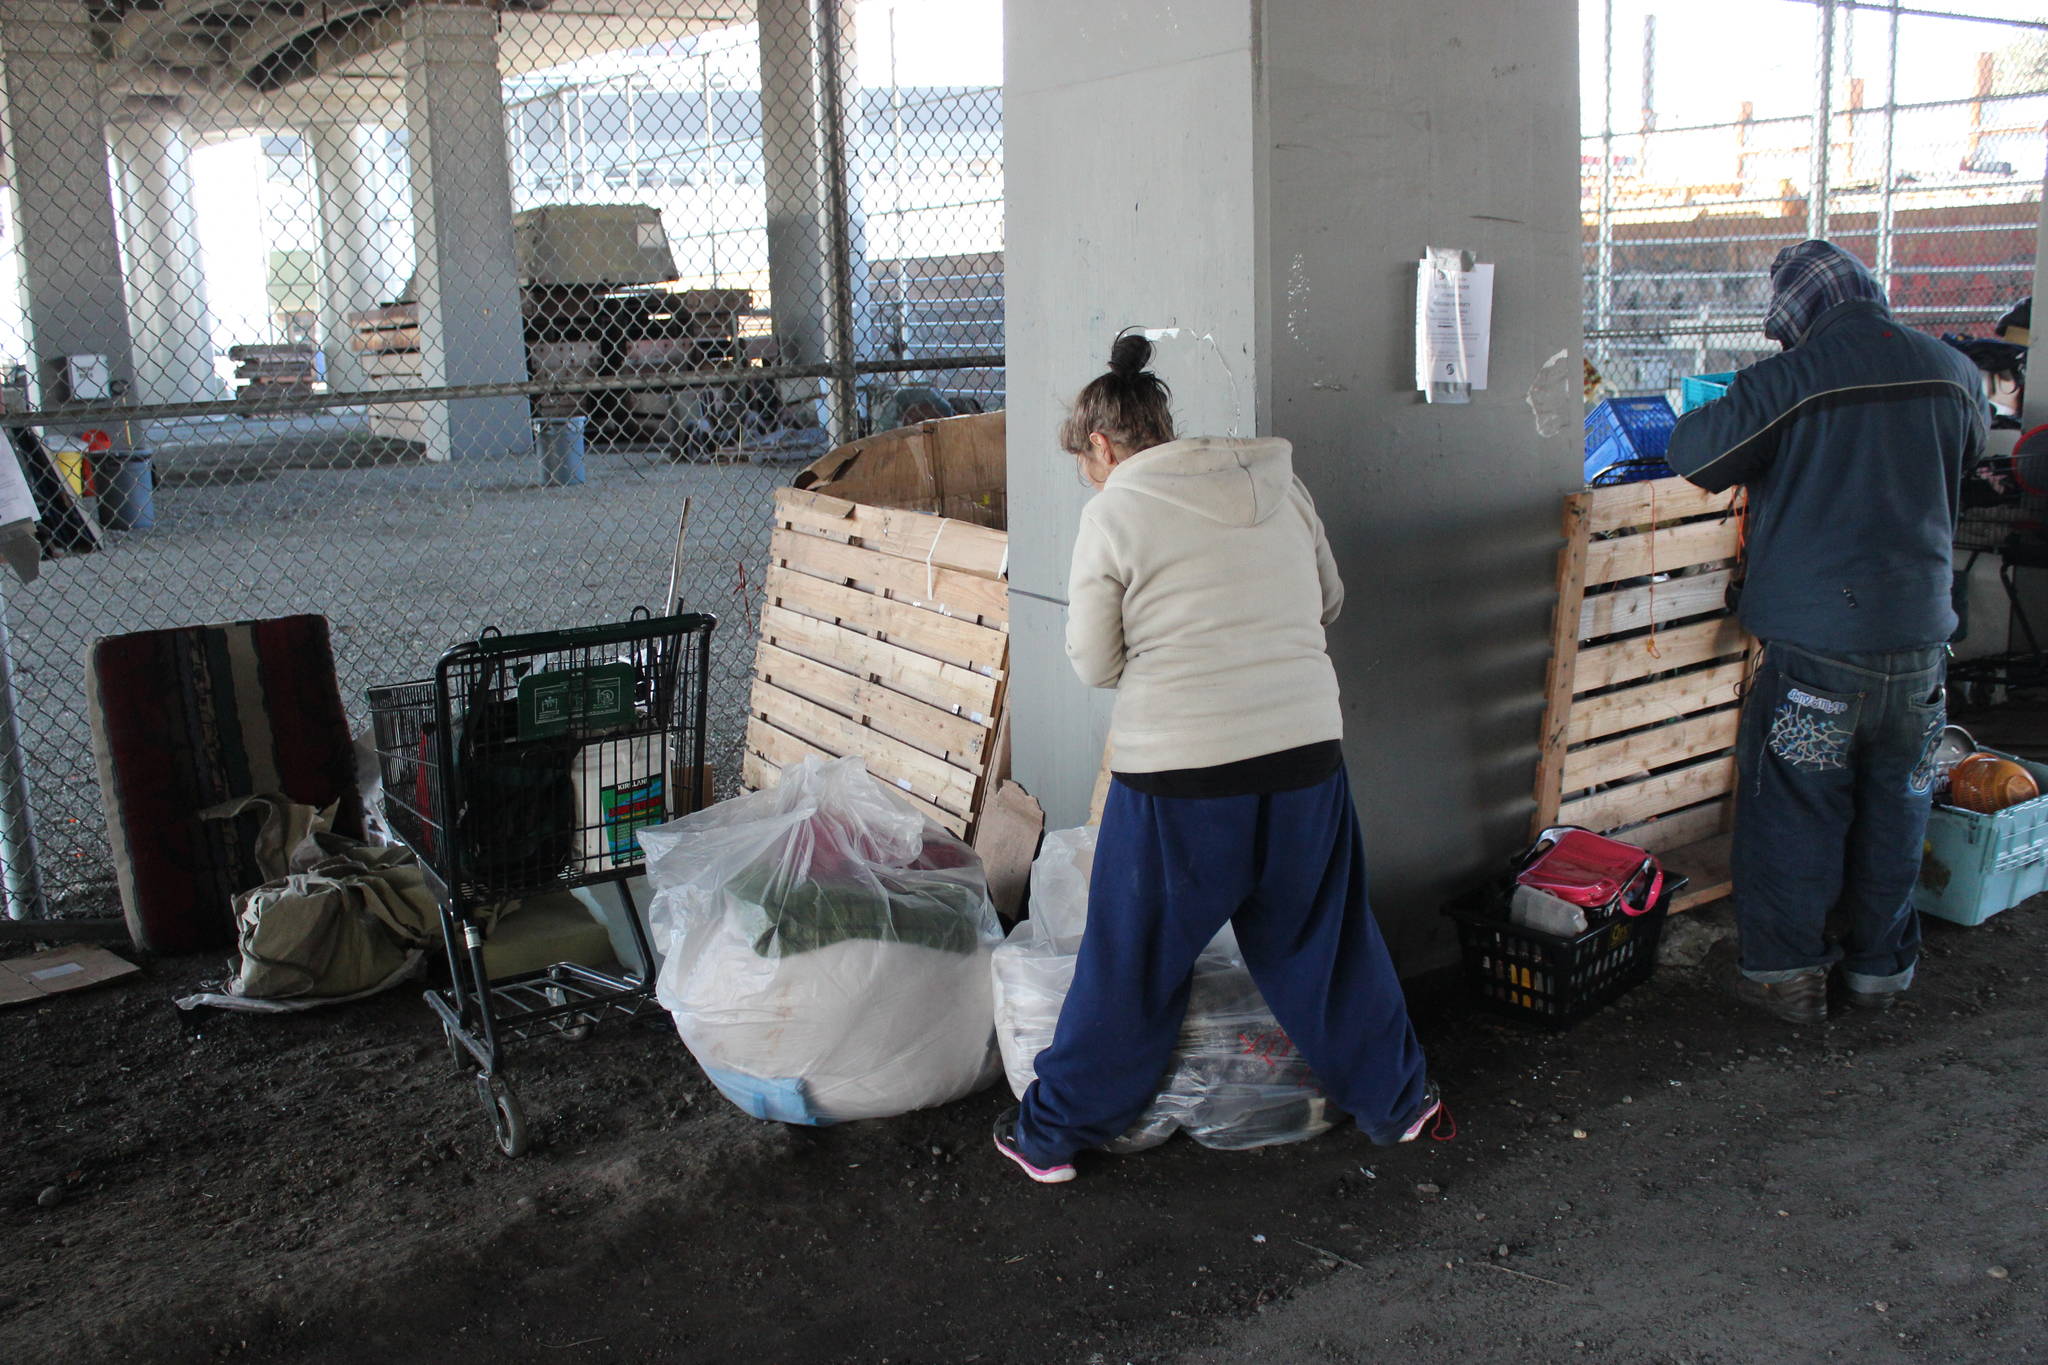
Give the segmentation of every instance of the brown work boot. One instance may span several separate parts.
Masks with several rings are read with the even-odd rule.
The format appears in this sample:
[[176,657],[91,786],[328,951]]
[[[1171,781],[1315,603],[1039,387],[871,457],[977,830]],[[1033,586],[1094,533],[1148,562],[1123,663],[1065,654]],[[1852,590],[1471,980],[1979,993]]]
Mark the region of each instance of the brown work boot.
[[1761,982],[1744,975],[1738,969],[1730,979],[1730,989],[1736,998],[1789,1024],[1804,1025],[1826,1023],[1826,971],[1817,970],[1780,982]]

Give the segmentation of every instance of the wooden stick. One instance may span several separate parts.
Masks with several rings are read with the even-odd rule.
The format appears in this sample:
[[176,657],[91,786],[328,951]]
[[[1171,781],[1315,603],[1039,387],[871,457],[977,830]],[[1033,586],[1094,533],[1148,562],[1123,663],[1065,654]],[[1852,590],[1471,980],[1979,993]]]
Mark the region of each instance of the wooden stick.
[[1546,1284],[1563,1289],[1572,1288],[1564,1283],[1488,1261],[1466,1261],[1467,1265],[1488,1268],[1512,1275]]
[[1314,1245],[1298,1238],[1294,1238],[1295,1243],[1301,1246],[1329,1259],[1362,1271],[1366,1268],[1359,1263],[1337,1253]]
[[671,574],[668,587],[667,610],[672,613],[680,611],[682,606],[679,599],[680,577],[687,531],[691,515],[692,499],[686,495],[681,509],[672,559]]

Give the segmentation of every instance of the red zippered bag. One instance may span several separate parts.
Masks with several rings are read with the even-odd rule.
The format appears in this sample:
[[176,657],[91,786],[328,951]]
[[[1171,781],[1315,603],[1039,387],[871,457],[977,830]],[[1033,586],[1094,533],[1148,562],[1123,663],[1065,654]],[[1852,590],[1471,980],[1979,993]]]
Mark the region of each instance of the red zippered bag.
[[1663,871],[1657,857],[1638,847],[1577,827],[1555,827],[1542,832],[1515,881],[1593,912],[1638,916],[1649,912],[1656,904],[1663,888]]

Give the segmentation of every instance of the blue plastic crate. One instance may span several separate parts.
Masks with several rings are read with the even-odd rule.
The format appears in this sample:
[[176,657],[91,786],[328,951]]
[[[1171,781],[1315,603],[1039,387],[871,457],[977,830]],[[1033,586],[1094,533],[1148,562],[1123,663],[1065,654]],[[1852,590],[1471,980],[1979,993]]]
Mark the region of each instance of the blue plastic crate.
[[1681,381],[1681,413],[1689,412],[1725,394],[1735,376],[1735,372],[1720,372],[1684,377]]
[[1649,396],[1611,398],[1601,401],[1585,419],[1585,480],[1590,484],[1608,484],[1671,476],[1663,460],[1677,418],[1665,397]]
[[[1913,904],[1921,913],[1971,926],[2048,889],[2048,795],[1988,815],[1937,804],[1930,816]],[[2048,793],[2048,765],[2016,758],[2034,777]]]

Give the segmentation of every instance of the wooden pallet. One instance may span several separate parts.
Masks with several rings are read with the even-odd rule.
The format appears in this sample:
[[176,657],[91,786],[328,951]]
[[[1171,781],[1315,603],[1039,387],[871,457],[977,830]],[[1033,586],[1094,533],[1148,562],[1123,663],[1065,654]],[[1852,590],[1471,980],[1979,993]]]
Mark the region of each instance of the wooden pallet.
[[784,488],[776,493],[774,530],[752,687],[743,779],[751,789],[770,785],[783,767],[806,756],[860,756],[872,771],[947,829],[972,840],[978,815],[1002,775],[1000,726],[1008,667],[1007,535],[1003,532],[918,512],[873,507]]
[[1724,897],[1731,890],[1728,856],[1740,690],[1754,643],[1725,608],[1724,597],[1739,550],[1737,522],[1727,496],[1709,494],[1680,479],[1663,479],[1589,490],[1567,497],[1532,832],[1557,824],[1581,825],[1657,851],[1668,869],[1692,879],[1672,903],[1677,911]]

